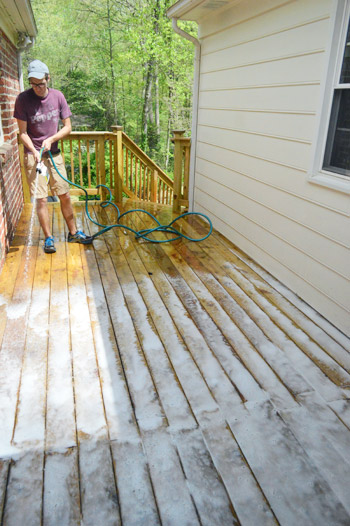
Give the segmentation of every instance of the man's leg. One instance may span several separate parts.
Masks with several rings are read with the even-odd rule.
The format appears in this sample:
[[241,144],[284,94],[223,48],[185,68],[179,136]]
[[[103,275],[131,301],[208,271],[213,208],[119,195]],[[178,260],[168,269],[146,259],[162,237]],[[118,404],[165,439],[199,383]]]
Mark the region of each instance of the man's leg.
[[47,205],[47,184],[45,178],[37,174],[36,169],[37,163],[34,155],[25,154],[24,161],[28,184],[33,203],[36,203],[36,209],[38,218],[44,234],[46,238],[51,236],[51,233],[49,215]]
[[44,234],[45,238],[50,237],[51,237],[51,233],[49,216],[46,198],[38,198],[37,200],[36,198],[36,203],[37,215]]
[[66,193],[58,196],[60,200],[60,202],[62,213],[67,225],[69,231],[73,236],[77,231],[74,218],[73,210],[72,206],[69,192]]
[[64,217],[67,224],[69,230],[68,239],[67,239],[69,243],[91,244],[93,241],[93,237],[86,235],[83,231],[77,230],[74,218],[73,209],[70,198],[69,192],[58,196],[60,200],[62,213]]

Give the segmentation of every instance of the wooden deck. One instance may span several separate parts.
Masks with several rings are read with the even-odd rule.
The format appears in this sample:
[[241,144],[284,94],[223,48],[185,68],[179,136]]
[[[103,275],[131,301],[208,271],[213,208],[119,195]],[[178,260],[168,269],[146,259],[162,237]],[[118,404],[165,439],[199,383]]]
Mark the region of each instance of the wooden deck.
[[[92,247],[65,243],[64,224],[57,204],[51,207],[57,251],[53,256],[44,254],[36,220],[29,240],[31,206],[27,204],[0,279],[0,526],[137,526],[215,526],[238,525],[329,526],[350,525],[350,341],[313,310],[222,237],[215,233],[203,243],[180,242],[158,245],[136,240],[117,228],[96,239]],[[201,236],[206,228],[194,219],[182,227],[185,232]],[[86,230],[90,229],[80,205],[75,206],[77,221]],[[149,220],[136,214],[128,220],[140,229]],[[158,207],[157,214],[162,223],[169,219],[170,209]],[[102,211],[101,222],[114,221],[112,212]]]

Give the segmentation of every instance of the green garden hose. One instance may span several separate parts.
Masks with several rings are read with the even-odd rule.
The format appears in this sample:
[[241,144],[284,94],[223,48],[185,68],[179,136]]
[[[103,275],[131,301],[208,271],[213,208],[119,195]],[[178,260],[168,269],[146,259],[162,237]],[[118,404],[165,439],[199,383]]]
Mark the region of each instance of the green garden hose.
[[[85,194],[85,208],[87,216],[92,223],[103,228],[91,237],[95,238],[113,228],[121,228],[130,231],[135,234],[135,237],[144,239],[153,243],[163,243],[173,241],[182,238],[195,242],[199,242],[208,238],[212,232],[213,228],[210,218],[204,214],[197,212],[186,212],[180,215],[167,225],[162,225],[152,214],[145,210],[141,209],[135,209],[129,210],[121,214],[117,205],[112,202],[112,194],[110,188],[105,185],[101,184],[96,187],[97,188],[101,187],[107,190],[109,194],[109,199],[102,202],[99,204],[103,208],[111,205],[117,210],[118,222],[111,225],[104,225],[94,220],[90,215],[88,208],[88,193],[83,187],[65,178],[59,171],[55,163],[51,152],[49,151],[49,156],[55,169],[61,178],[70,184],[82,190]],[[192,238],[182,233],[173,226],[176,221],[191,215],[202,216],[209,223],[209,232],[203,238]],[[128,214],[138,212],[145,213],[157,223],[156,227],[148,229],[144,229],[137,231],[126,225],[120,223],[121,218]],[[174,237],[164,240],[153,239],[147,236],[157,232],[162,232],[172,234]],[[40,160],[41,160],[43,149],[40,152]]]

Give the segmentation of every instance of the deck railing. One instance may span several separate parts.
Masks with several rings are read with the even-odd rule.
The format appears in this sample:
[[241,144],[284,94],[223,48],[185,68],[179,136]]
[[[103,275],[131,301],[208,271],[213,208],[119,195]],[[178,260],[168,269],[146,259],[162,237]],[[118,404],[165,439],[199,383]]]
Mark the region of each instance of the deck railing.
[[[142,201],[171,205],[177,212],[188,205],[188,189],[190,141],[182,136],[184,132],[175,130],[173,139],[174,145],[174,181],[125,134],[121,126],[114,126],[111,131],[84,132],[74,131],[67,137],[60,141],[60,148],[65,162],[68,178],[86,189],[88,195],[106,197],[106,191],[96,187],[100,184],[110,186],[115,202],[120,202],[124,196]],[[71,190],[71,195],[84,195],[83,191],[73,186]],[[24,189],[25,200],[28,201],[28,193],[24,176]],[[20,154],[21,159],[22,173],[24,175],[23,162],[23,148]]]

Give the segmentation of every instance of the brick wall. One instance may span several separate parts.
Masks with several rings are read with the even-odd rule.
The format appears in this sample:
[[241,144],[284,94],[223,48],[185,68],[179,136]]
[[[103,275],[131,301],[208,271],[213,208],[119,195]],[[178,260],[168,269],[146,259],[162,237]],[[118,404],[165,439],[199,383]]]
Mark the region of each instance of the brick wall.
[[1,271],[5,256],[9,248],[23,205],[23,196],[20,167],[17,142],[17,128],[16,121],[13,117],[14,106],[16,97],[20,91],[18,78],[17,59],[17,52],[15,47],[0,29],[0,106],[2,125],[4,136],[4,143],[0,148],[0,269]]

